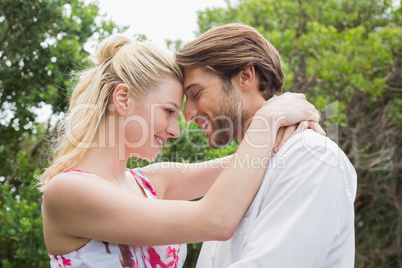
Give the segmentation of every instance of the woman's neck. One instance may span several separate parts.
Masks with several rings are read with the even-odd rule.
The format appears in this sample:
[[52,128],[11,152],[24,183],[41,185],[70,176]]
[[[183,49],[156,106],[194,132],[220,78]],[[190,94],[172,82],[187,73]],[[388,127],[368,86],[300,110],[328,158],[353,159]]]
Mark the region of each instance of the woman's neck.
[[125,171],[128,157],[127,157],[125,145],[121,146],[118,139],[119,135],[118,130],[114,126],[111,128],[106,128],[108,121],[109,120],[102,121],[94,138],[93,147],[87,149],[78,163],[74,168],[89,172],[111,181],[117,183],[125,178]]
[[121,160],[116,156],[117,152],[115,152],[114,148],[106,148],[96,147],[94,148],[87,149],[82,158],[74,168],[94,174],[113,182],[118,182],[125,179],[125,172],[127,161],[126,159]]

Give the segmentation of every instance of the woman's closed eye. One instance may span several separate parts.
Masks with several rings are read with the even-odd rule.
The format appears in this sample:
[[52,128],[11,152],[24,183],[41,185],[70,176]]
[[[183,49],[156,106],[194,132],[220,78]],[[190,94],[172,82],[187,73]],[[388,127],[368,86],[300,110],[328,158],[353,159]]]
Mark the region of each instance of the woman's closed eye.
[[177,110],[169,109],[165,109],[166,113],[170,116],[172,116],[176,111]]

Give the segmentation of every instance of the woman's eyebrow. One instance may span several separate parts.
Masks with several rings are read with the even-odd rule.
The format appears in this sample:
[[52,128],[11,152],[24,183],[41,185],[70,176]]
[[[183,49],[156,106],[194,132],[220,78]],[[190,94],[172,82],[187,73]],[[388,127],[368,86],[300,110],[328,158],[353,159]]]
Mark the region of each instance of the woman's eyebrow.
[[181,110],[177,104],[171,101],[169,101],[166,103],[173,105],[177,111],[180,111]]

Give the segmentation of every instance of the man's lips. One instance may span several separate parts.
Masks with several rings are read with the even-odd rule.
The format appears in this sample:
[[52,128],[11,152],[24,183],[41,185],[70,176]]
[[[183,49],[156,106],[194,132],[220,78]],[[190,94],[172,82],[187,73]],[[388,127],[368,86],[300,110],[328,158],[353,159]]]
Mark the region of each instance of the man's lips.
[[199,126],[203,128],[204,132],[204,134],[208,136],[208,135],[210,132],[209,127],[210,125],[208,120],[207,120],[201,119],[203,120],[196,120],[195,123]]
[[209,125],[210,121],[211,121],[209,117],[210,116],[204,115],[200,115],[196,117],[195,120],[194,120],[197,125],[204,128],[208,125]]
[[196,122],[197,125],[203,128],[206,128],[204,127],[208,125],[208,121],[204,120]]

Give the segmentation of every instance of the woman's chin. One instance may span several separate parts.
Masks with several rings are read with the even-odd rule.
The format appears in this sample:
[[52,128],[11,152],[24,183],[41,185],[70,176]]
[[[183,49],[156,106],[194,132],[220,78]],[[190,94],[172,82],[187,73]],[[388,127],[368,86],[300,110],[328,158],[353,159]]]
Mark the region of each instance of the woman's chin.
[[145,155],[131,154],[130,157],[134,157],[139,159],[144,160],[148,162],[154,162],[156,160],[157,156],[157,154],[155,155]]

